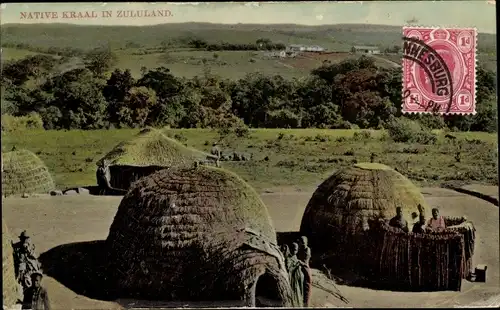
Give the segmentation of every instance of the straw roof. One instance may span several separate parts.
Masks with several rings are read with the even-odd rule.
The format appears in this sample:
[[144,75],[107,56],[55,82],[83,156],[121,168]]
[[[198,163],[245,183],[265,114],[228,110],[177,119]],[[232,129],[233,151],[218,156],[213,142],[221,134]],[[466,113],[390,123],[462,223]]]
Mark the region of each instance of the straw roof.
[[168,137],[159,130],[152,128],[146,128],[134,137],[127,141],[123,141],[116,146],[107,154],[96,163],[99,164],[105,159],[112,165],[152,166],[153,165],[169,167],[177,165],[189,165],[198,160],[204,160],[212,156],[201,151],[191,148],[185,146],[176,140]]
[[3,279],[3,305],[7,307],[13,306],[17,301],[17,299],[21,297],[20,294],[18,285],[15,279],[14,262],[13,252],[10,235],[6,223],[2,218],[2,247]]
[[180,168],[161,170],[134,183],[121,202],[107,238],[114,267],[117,271],[117,285],[121,293],[143,298],[168,299],[225,299],[240,298],[257,277],[266,273],[276,280],[282,300],[286,300],[290,294],[288,280],[276,258],[264,251],[259,251],[246,244],[248,230],[255,232],[268,244],[276,244],[276,234],[266,207],[254,189],[236,175],[223,169],[207,166],[199,166],[195,168]]
[[396,207],[401,207],[405,218],[409,221],[412,212],[418,212],[417,205],[422,205],[424,209],[428,209],[423,196],[415,185],[404,176],[386,165],[375,163],[361,163],[341,170],[335,173],[321,184],[314,193],[307,206],[301,224],[301,232],[309,236],[313,235],[328,236],[332,234],[355,234],[369,229],[371,220],[388,219],[396,215]]
[[17,150],[9,152],[2,153],[2,191],[4,196],[27,193],[47,193],[56,188],[52,177],[43,161],[33,153],[27,150]]

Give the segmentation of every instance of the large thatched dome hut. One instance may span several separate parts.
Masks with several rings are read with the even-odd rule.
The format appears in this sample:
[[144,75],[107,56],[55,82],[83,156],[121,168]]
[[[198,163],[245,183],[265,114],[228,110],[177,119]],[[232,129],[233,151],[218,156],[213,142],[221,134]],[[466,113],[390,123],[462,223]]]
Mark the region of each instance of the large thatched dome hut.
[[117,273],[117,289],[123,294],[144,298],[167,300],[220,300],[247,299],[256,294],[279,300],[284,306],[290,305],[291,290],[283,258],[277,247],[276,234],[266,207],[253,189],[236,175],[223,169],[207,166],[200,166],[195,168],[182,167],[159,171],[134,183],[123,199],[114,218],[107,241],[111,251],[111,260]]
[[26,193],[30,194],[37,193],[47,193],[55,189],[55,184],[49,171],[44,162],[33,153],[23,149],[14,151],[2,153],[2,190],[3,196],[16,195]]
[[445,218],[446,226],[451,227],[442,233],[422,234],[405,233],[388,225],[389,220],[396,215],[396,208],[401,206],[405,220],[411,223],[411,213],[418,212],[418,205],[422,206],[424,211],[429,209],[419,189],[400,173],[385,165],[374,163],[361,163],[338,171],[322,183],[314,193],[305,210],[301,225],[301,234],[308,236],[312,250],[317,256],[318,262],[334,267],[349,268],[373,277],[379,283],[383,281],[402,289],[438,290],[445,289],[459,290],[462,277],[467,275],[474,249],[474,228],[472,224],[461,219]]
[[120,189],[128,189],[132,183],[141,177],[148,175],[154,172],[168,167],[189,166],[198,161],[217,162],[214,156],[192,148],[186,147],[176,140],[168,137],[162,131],[152,128],[146,128],[130,139],[122,142],[115,146],[112,150],[96,162],[98,166],[105,162],[109,165],[110,179],[110,183],[112,187]]
[[15,278],[13,250],[12,247],[10,235],[6,224],[2,218],[2,253],[3,275],[3,285],[3,305],[9,308],[13,306],[18,300],[22,298],[22,294]]
[[321,236],[335,234],[339,239],[343,235],[349,235],[368,230],[372,221],[390,218],[396,215],[396,207],[402,207],[404,217],[409,219],[412,212],[418,212],[418,204],[422,205],[426,209],[427,204],[419,190],[413,183],[400,173],[385,165],[377,163],[362,163],[337,171],[321,184],[314,193],[307,206],[301,224],[301,232],[312,237],[317,234]]

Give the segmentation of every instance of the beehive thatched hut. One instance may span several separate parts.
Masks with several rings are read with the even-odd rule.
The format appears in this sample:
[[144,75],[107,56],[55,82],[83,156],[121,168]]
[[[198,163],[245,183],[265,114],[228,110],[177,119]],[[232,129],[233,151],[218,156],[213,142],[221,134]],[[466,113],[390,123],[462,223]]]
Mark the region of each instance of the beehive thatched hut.
[[99,165],[105,161],[109,164],[111,186],[118,189],[123,189],[127,190],[133,182],[144,176],[148,175],[162,169],[179,166],[189,166],[198,161],[217,162],[214,156],[192,148],[186,147],[176,140],[168,137],[162,131],[152,128],[146,128],[131,139],[120,143],[96,163]]
[[3,285],[3,305],[9,308],[13,306],[18,300],[22,298],[22,293],[18,284],[15,278],[15,273],[13,251],[12,247],[10,234],[8,230],[7,225],[2,218],[2,252],[3,274]]
[[27,150],[22,149],[9,152],[2,153],[2,192],[4,196],[16,195],[26,193],[30,194],[37,193],[47,193],[55,189],[55,184],[49,171],[44,162],[33,153]]
[[419,190],[412,182],[398,172],[385,165],[377,163],[361,163],[336,172],[321,184],[314,193],[307,206],[301,222],[301,231],[315,240],[316,236],[326,236],[335,235],[335,240],[342,242],[342,237],[353,235],[369,230],[371,223],[381,219],[391,218],[396,215],[396,207],[402,207],[404,217],[409,219],[412,212],[417,212],[419,203],[427,210],[427,204]]
[[[429,209],[420,190],[401,174],[385,165],[374,163],[361,163],[338,171],[322,183],[317,189],[307,205],[301,224],[301,234],[309,237],[313,253],[328,259],[329,264],[357,270],[373,276],[378,280],[393,284],[399,288],[412,289],[459,289],[461,280],[466,273],[466,266],[470,265],[474,244],[474,231],[473,226],[450,229],[440,234],[418,236],[411,233],[398,232],[387,225],[389,219],[396,215],[396,207],[401,207],[405,218],[409,221],[412,212],[418,212],[418,204],[425,210]],[[433,262],[434,266],[422,267],[421,262]],[[457,258],[444,258],[444,253],[450,253]],[[423,273],[431,275],[425,281],[420,277]],[[440,268],[438,272],[431,272],[432,268]],[[464,245],[464,236],[469,240]],[[404,280],[413,277],[410,282]]]
[[278,250],[275,231],[266,207],[253,189],[236,175],[223,169],[207,166],[177,168],[161,170],[134,183],[123,199],[114,218],[107,240],[113,265],[112,269],[116,270],[117,289],[123,294],[142,298],[166,300],[242,300],[254,299],[253,294],[261,295],[281,301],[284,306],[291,306],[291,289],[282,254]]

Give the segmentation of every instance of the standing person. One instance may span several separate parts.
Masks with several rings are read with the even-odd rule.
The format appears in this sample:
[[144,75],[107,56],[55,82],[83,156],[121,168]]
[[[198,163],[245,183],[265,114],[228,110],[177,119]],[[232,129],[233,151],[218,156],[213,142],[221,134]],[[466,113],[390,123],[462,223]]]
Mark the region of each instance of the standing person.
[[302,271],[304,275],[303,295],[303,299],[304,307],[308,307],[311,295],[312,289],[312,276],[309,264],[311,257],[311,251],[308,245],[308,240],[306,236],[302,236],[300,240],[300,247],[299,258],[302,263]]
[[294,303],[298,308],[303,306],[304,295],[303,293],[304,275],[302,271],[302,264],[297,257],[298,251],[299,251],[299,247],[297,243],[293,243],[291,250],[291,255],[289,259],[289,271],[292,290],[293,294]]
[[110,164],[107,160],[103,160],[103,161],[99,163],[96,172],[96,176],[100,194],[109,195],[124,195],[128,191],[118,188],[112,187],[111,183],[111,179]]
[[433,231],[438,232],[442,231],[446,229],[445,219],[441,216],[440,216],[438,208],[433,208],[432,211],[432,216],[429,220],[427,224],[428,228]]
[[285,262],[285,267],[286,265],[287,270],[289,270],[289,264],[290,252],[289,248],[287,244],[283,244],[281,248],[281,250],[283,254]]
[[220,159],[221,155],[221,152],[218,146],[218,143],[216,142],[214,142],[211,150],[211,154],[215,156]]
[[408,225],[407,221],[403,218],[402,209],[401,207],[397,207],[396,210],[396,216],[391,219],[389,223],[390,226],[402,229],[405,233],[409,232]]
[[25,230],[19,236],[20,241],[12,245],[13,246],[14,258],[15,273],[18,283],[20,283],[24,292],[31,284],[31,274],[40,271],[40,267],[35,250],[35,246],[30,242],[30,238]]
[[426,229],[426,221],[424,216],[422,215],[419,216],[419,221],[414,224],[413,227],[412,232],[414,233],[418,233],[420,234],[425,233]]
[[103,161],[98,164],[98,167],[96,173],[96,177],[99,189],[101,191],[105,194],[111,187],[110,180],[111,180],[111,176],[109,168],[109,164],[107,160],[101,160]]
[[41,282],[43,277],[42,273],[36,272],[31,275],[32,281],[32,286],[25,292],[23,304],[23,309],[40,310],[51,310],[47,292],[45,288],[41,286]]

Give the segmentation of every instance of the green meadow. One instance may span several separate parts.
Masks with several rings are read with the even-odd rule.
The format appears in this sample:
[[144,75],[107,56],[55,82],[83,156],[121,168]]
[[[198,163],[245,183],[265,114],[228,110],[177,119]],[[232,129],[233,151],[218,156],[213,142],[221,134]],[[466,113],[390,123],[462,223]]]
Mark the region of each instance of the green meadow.
[[[279,186],[315,186],[337,169],[359,162],[368,162],[373,152],[376,156],[375,161],[383,163],[397,169],[416,183],[425,186],[466,183],[498,184],[497,173],[497,161],[496,134],[468,132],[452,134],[457,137],[454,141],[445,138],[445,132],[437,132],[439,137],[437,144],[429,145],[395,143],[389,140],[383,131],[360,130],[294,129],[252,129],[247,137],[225,136],[220,144],[223,152],[235,151],[254,155],[251,161],[231,162],[222,162],[223,167],[235,172],[259,190]],[[64,131],[49,131],[29,130],[6,133],[2,134],[2,151],[8,151],[14,146],[27,149],[37,154],[47,165],[54,176],[57,185],[62,188],[95,184],[95,163],[117,144],[136,135],[140,129],[82,131],[78,130]],[[213,142],[220,140],[218,132],[208,129],[163,129],[166,134],[189,146],[209,152]]]

